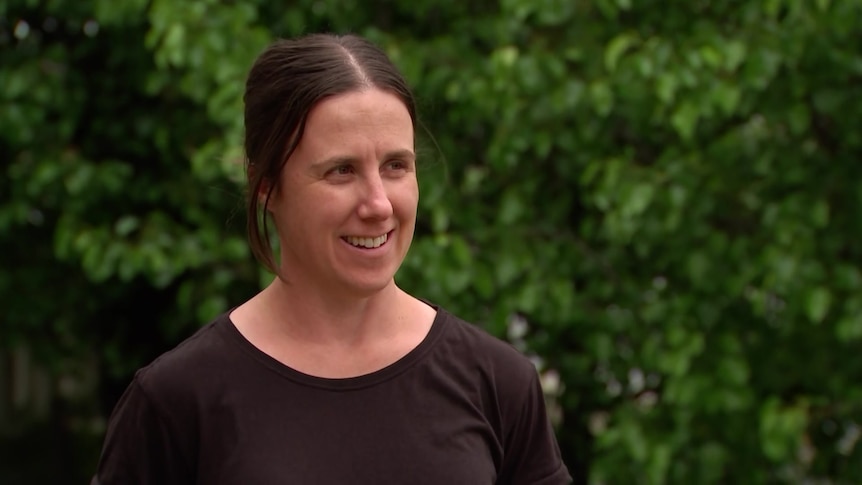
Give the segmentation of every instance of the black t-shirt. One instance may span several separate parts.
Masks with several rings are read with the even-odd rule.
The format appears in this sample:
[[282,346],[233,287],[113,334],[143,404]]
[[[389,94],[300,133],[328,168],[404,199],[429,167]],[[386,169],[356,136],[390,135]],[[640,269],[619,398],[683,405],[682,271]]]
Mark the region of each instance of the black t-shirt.
[[313,377],[291,369],[257,349],[241,335],[225,313],[184,342],[138,372],[112,414],[94,485],[149,484],[265,485],[300,484],[422,484],[435,485],[532,484],[553,485],[571,482],[550,426],[537,373],[531,362],[509,345],[440,309],[425,340],[400,360],[376,372],[354,378],[330,379]]

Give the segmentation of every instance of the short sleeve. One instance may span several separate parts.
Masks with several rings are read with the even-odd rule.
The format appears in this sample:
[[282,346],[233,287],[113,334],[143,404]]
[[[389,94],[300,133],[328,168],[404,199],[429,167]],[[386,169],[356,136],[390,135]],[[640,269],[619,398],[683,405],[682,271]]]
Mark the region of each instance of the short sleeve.
[[169,485],[194,483],[194,471],[189,460],[189,451],[178,444],[176,430],[172,430],[168,419],[157,409],[136,378],[126,390],[111,415],[96,475],[90,485],[129,485],[158,484]]
[[542,389],[537,373],[530,363],[530,376],[527,387],[519,399],[520,407],[513,408],[510,420],[506,425],[506,433],[504,441],[504,457],[502,469],[498,482],[499,485],[558,485],[573,483],[570,475],[562,460],[558,444],[548,417]]

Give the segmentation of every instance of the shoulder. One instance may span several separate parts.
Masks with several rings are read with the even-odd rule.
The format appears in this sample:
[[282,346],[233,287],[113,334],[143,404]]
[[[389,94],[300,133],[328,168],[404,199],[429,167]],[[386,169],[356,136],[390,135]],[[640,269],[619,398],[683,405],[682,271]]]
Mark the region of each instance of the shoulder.
[[96,483],[146,483],[177,484],[194,482],[199,424],[198,419],[201,403],[206,402],[206,383],[217,370],[218,362],[226,360],[218,357],[226,340],[218,335],[220,326],[230,322],[224,316],[199,329],[196,333],[137,372],[111,414],[98,467]]
[[156,403],[163,400],[159,397],[166,396],[171,401],[200,387],[219,373],[219,367],[228,365],[230,346],[225,327],[231,323],[226,313],[217,317],[174,348],[164,353],[147,365],[136,372],[134,380],[144,394]]
[[439,309],[442,327],[442,334],[434,352],[435,356],[433,360],[438,368],[455,381],[470,386],[477,395],[481,397],[482,406],[487,412],[498,416],[504,420],[509,419],[518,414],[523,403],[539,386],[538,372],[532,361],[509,343],[493,336],[477,325],[468,322],[442,309]]
[[475,366],[499,376],[505,376],[507,380],[515,380],[524,384],[533,380],[537,374],[534,364],[521,352],[509,343],[494,336],[475,324],[466,321],[441,308],[437,310],[445,326],[442,344],[453,353],[454,361],[470,366]]
[[546,411],[543,392],[535,365],[521,352],[508,343],[492,336],[477,326],[439,309],[444,328],[439,363],[446,366],[447,375],[464,382],[470,382],[478,387],[479,405],[494,432],[500,454],[498,465],[499,483],[526,483],[559,484],[570,483],[570,477],[561,457]]

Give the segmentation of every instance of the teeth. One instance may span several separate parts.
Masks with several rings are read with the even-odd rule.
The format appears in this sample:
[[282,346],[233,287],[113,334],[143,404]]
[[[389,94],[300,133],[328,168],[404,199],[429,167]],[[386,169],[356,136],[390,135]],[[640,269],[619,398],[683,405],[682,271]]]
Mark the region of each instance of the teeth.
[[388,234],[384,234],[384,235],[373,238],[348,236],[345,238],[350,244],[358,247],[371,248],[376,248],[380,246],[386,242],[388,238]]

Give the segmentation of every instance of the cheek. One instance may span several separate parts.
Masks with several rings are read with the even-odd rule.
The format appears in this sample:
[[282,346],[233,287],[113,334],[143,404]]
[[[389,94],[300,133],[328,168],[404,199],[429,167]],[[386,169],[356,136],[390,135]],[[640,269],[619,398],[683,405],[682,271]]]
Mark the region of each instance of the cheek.
[[330,237],[333,231],[338,231],[352,216],[355,209],[355,199],[349,194],[338,191],[307,191],[300,196],[288,198],[280,209],[285,233],[291,232],[300,234],[301,239],[310,241]]
[[415,178],[408,180],[403,181],[403,184],[399,185],[392,194],[393,199],[397,199],[398,203],[410,206],[415,206],[418,204],[419,192],[418,184]]
[[417,212],[419,195],[418,190],[414,188],[413,190],[403,190],[393,196],[391,200],[394,208],[394,211],[402,217],[406,217],[415,218]]
[[302,198],[287,196],[274,197],[270,198],[269,211],[273,222],[278,230],[280,237],[291,239],[290,235],[292,234],[308,232],[306,228],[309,224],[314,222],[314,217],[310,217],[310,208]]

